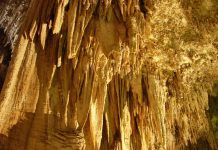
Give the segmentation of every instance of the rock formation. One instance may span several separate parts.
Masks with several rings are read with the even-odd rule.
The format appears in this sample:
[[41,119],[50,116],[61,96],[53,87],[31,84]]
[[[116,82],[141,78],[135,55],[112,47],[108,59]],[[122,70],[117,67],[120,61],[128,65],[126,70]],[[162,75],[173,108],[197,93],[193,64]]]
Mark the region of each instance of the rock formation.
[[128,150],[201,149],[217,149],[216,140],[216,122],[217,108],[210,110],[208,97],[212,97],[211,102],[216,103],[218,90],[214,88],[218,78],[218,5],[217,0],[69,0],[2,0],[0,4],[0,78],[3,85],[0,96],[0,149],[7,150],[42,150],[65,149],[80,150],[84,149],[91,150],[99,149],[106,150]]

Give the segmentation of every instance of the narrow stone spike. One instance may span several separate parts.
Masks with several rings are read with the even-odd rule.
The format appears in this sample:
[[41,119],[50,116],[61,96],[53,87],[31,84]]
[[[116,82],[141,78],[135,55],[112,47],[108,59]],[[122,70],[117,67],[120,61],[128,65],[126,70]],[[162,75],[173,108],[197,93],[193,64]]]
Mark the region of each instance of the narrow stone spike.
[[78,0],[73,0],[75,1],[70,1],[70,6],[68,14],[68,29],[67,42],[68,40],[67,45],[67,55],[69,59],[75,57],[76,54],[72,44],[73,44],[73,37],[75,28],[77,13]]

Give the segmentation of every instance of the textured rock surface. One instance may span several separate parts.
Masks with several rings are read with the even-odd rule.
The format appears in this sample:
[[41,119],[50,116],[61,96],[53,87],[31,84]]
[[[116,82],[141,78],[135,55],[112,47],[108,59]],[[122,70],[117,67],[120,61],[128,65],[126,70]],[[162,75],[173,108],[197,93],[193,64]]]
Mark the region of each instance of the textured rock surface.
[[[4,7],[0,7],[0,25],[4,30],[4,34],[12,47],[13,51],[12,58],[0,97],[0,148],[12,150],[19,149],[103,149],[135,149],[191,149],[198,148],[217,149],[216,142],[207,113],[208,108],[208,94],[212,89],[214,83],[218,78],[218,18],[217,14],[218,5],[216,0],[150,0],[146,1],[140,0],[56,0],[31,0],[30,4],[26,1],[16,2],[11,0],[1,2]],[[14,18],[8,13],[11,11],[18,16]]]

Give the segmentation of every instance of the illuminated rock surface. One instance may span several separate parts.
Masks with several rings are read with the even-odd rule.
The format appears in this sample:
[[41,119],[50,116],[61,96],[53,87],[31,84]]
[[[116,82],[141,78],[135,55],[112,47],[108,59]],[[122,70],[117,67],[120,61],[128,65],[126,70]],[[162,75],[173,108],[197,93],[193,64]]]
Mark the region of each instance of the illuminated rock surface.
[[216,141],[217,133],[218,112],[216,107],[218,91],[214,85],[218,79],[218,2],[214,0],[114,0],[30,0],[5,0],[0,2],[0,68],[0,78],[3,85],[0,96],[0,149],[11,150],[26,150],[85,149],[89,150],[100,149],[134,150],[195,149],[217,149]]

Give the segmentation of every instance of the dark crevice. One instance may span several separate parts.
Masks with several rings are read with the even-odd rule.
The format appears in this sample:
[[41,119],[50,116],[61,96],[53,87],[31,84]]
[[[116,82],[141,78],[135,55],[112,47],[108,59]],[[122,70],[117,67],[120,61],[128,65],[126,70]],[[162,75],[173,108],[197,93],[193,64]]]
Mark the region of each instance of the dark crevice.
[[110,136],[106,133],[108,133],[106,124],[107,122],[106,123],[106,119],[107,118],[103,117],[103,125],[102,134],[102,138],[100,148],[100,150],[109,150],[109,143],[106,141],[109,141],[108,137]]
[[141,12],[145,15],[143,16],[146,17],[148,11],[145,5],[145,0],[139,0],[139,4]]
[[1,90],[5,79],[8,67],[11,59],[11,55],[12,51],[11,49],[11,45],[12,44],[8,43],[8,39],[6,34],[5,33],[3,28],[0,28],[0,90]]
[[209,143],[205,137],[201,137],[203,138],[198,139],[196,143],[197,144],[194,144],[189,141],[187,146],[183,148],[185,149],[183,150],[213,150],[215,149],[211,147]]
[[69,7],[70,3],[69,1],[65,7],[65,11],[68,12],[69,11]]
[[147,106],[151,105],[149,103],[149,99],[146,85],[146,80],[145,82],[146,78],[147,77],[142,76],[141,80],[142,84],[143,96],[143,101],[145,102],[146,106]]
[[212,91],[213,92],[209,93],[208,99],[209,109],[207,113],[208,115],[208,117],[210,121],[210,126],[212,129],[216,144],[217,142],[218,144],[218,81],[214,86]]
[[178,145],[180,136],[179,130],[179,127],[176,121],[175,126],[175,132],[176,142]]

